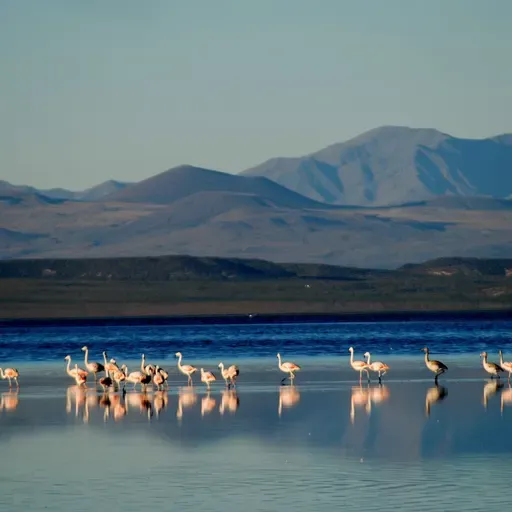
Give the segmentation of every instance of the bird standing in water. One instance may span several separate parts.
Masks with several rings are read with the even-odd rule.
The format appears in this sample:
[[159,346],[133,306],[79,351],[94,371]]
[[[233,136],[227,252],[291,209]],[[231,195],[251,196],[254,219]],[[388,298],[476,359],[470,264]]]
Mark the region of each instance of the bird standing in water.
[[437,384],[438,376],[442,374],[448,370],[448,368],[445,364],[440,361],[436,360],[431,360],[429,357],[429,351],[428,347],[424,347],[422,350],[425,354],[425,363],[428,369],[434,373],[435,373],[435,378],[434,380]]

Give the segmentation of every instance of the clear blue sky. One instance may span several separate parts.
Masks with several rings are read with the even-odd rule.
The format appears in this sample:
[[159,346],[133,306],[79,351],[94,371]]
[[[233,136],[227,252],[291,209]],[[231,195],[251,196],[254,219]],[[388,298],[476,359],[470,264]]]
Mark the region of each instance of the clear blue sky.
[[39,186],[61,186],[79,190],[110,178],[136,181],[185,162],[235,173],[274,156],[300,156],[378,126],[391,124],[436,128],[460,137],[483,137],[512,131],[512,1],[506,0],[179,0],[0,0],[0,179]]

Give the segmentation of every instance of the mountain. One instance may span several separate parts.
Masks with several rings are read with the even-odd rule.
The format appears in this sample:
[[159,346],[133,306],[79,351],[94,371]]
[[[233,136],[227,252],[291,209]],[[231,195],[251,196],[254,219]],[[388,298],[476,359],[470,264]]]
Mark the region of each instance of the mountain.
[[119,182],[114,180],[110,180],[83,191],[76,192],[61,188],[45,189],[38,189],[34,187],[23,185],[13,185],[6,181],[0,180],[0,195],[5,196],[11,194],[35,194],[52,199],[72,200],[91,201],[97,201],[102,199],[106,196],[123,189],[129,185],[128,183]]
[[240,173],[244,176],[264,176],[298,193],[315,200],[337,205],[384,205],[408,203],[445,195],[466,197],[489,196],[496,198],[508,198],[512,193],[512,135],[507,134],[481,140],[456,138],[433,129],[415,129],[404,127],[385,126],[367,132],[346,142],[335,144],[306,156],[295,158],[276,158]]
[[109,180],[86,190],[82,192],[78,192],[74,194],[74,198],[84,201],[96,201],[104,199],[105,197],[115,193],[116,192],[123,190],[130,185],[129,183],[121,182],[113,180]]
[[327,207],[277,184],[265,177],[245,177],[187,165],[183,165],[169,170],[125,188],[106,197],[109,201],[124,202],[130,202],[167,205],[197,193],[214,192],[245,194],[249,194],[283,207],[300,208],[310,208]]

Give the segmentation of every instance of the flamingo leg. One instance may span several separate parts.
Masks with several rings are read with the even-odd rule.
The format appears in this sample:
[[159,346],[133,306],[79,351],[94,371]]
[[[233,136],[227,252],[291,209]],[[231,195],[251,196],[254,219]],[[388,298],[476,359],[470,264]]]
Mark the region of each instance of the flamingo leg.
[[19,382],[17,377],[15,377],[15,381],[18,388],[20,387]]
[[9,388],[13,387],[12,386],[11,379],[12,378],[8,377],[9,384]]

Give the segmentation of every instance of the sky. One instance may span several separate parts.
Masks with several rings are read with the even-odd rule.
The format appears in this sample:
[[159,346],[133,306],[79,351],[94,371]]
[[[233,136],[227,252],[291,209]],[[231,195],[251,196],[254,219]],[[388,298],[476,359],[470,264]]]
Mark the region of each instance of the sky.
[[0,0],[0,179],[40,187],[62,187],[80,190],[110,179],[137,181],[184,163],[236,173],[276,156],[301,156],[384,124],[436,128],[453,136],[479,138],[512,131],[512,30],[512,2],[506,0],[152,0]]

